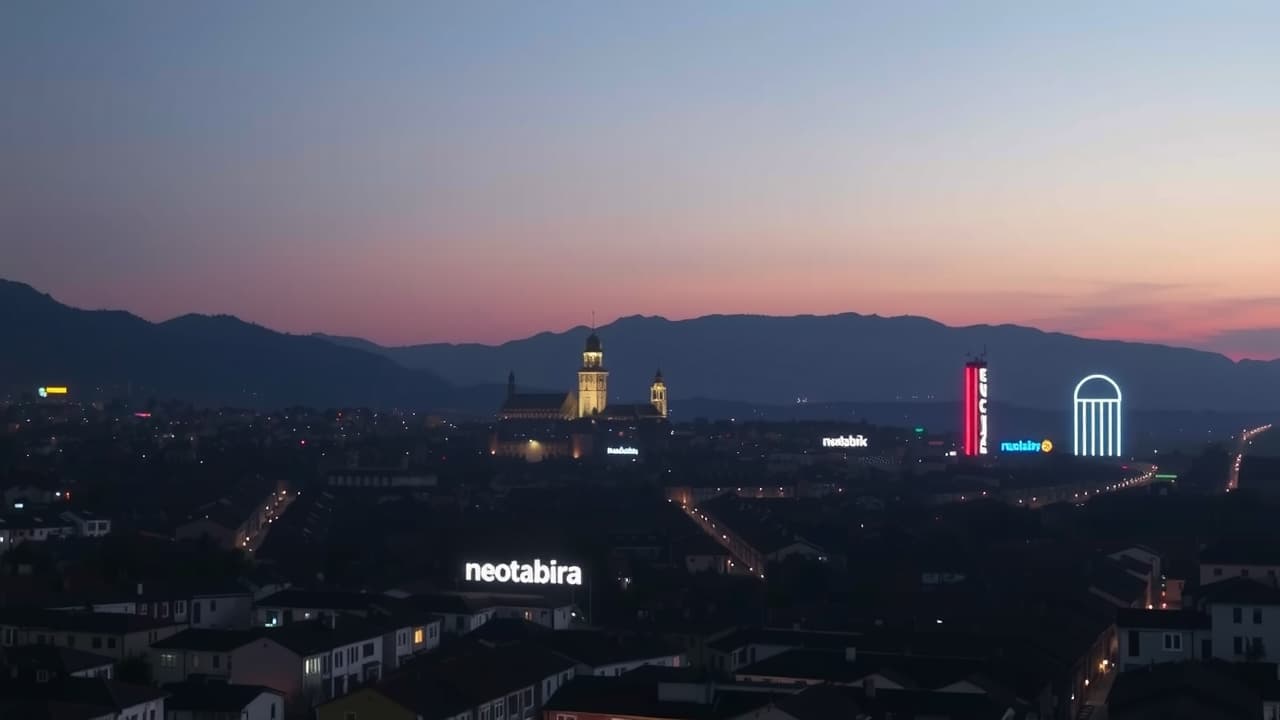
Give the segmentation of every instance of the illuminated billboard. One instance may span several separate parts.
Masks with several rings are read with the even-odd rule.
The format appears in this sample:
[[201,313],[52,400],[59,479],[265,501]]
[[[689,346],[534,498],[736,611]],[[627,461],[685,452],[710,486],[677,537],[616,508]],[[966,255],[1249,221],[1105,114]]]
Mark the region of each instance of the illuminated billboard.
[[858,435],[848,435],[832,437],[825,437],[820,440],[823,448],[869,448],[869,439],[860,434]]
[[582,567],[571,565],[561,565],[554,559],[545,564],[538,558],[531,563],[522,563],[514,560],[507,563],[473,563],[469,562],[464,564],[465,581],[472,582],[536,584],[541,585],[582,585]]
[[[1084,378],[1077,384],[1073,393],[1073,452],[1079,456],[1102,457],[1121,457],[1122,420],[1122,395],[1118,384],[1106,375],[1093,374]],[[1102,386],[1104,395],[1099,397],[1082,394],[1085,385]],[[1110,392],[1105,391],[1109,386]]]
[[1002,441],[1000,445],[1000,453],[1051,453],[1054,447],[1053,443],[1049,439],[1039,440]]
[[963,408],[964,413],[962,446],[964,456],[987,455],[988,451],[989,421],[988,416],[988,367],[985,361],[971,361],[966,363],[964,371]]
[[44,398],[52,396],[58,396],[67,395],[69,391],[66,386],[44,386],[38,388],[37,393],[39,397]]
[[606,455],[629,456],[639,456],[639,451],[637,448],[628,446],[624,446],[620,447],[606,447]]

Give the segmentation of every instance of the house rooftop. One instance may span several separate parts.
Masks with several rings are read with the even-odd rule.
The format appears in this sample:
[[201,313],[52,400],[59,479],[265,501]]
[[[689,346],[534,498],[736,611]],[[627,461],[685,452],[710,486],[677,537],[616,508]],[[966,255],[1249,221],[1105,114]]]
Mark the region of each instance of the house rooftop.
[[185,682],[167,685],[163,688],[171,695],[165,702],[166,711],[185,711],[199,713],[230,713],[238,716],[246,707],[264,693],[276,695],[283,701],[283,697],[276,691],[265,687],[250,685],[238,685],[213,682]]
[[112,658],[61,646],[45,644],[0,648],[0,665],[22,668],[40,669],[65,674],[72,674],[86,670],[112,665],[117,661]]
[[[1113,715],[1139,708],[1147,710],[1153,718],[1159,708],[1166,709],[1159,716],[1174,720],[1211,720],[1215,718],[1261,717],[1262,705],[1257,695],[1249,687],[1222,671],[1204,663],[1191,662],[1187,663],[1162,663],[1122,673],[1117,676],[1107,699],[1108,708]],[[1193,710],[1180,703],[1180,699],[1191,699],[1198,707]]]
[[1218,603],[1232,603],[1248,605],[1280,605],[1280,590],[1248,578],[1235,577],[1203,586],[1200,590],[1198,601],[1211,604]]
[[1200,564],[1223,565],[1280,566],[1280,547],[1273,541],[1260,541],[1235,539],[1222,541],[1208,545],[1200,553]]
[[229,630],[190,628],[152,644],[153,649],[171,649],[216,652],[227,652],[252,643],[261,633],[250,630]]
[[1210,620],[1208,616],[1197,612],[1122,608],[1117,611],[1115,624],[1117,628],[1126,629],[1194,630],[1210,629]]
[[34,609],[11,608],[0,610],[0,625],[74,632],[83,632],[120,635],[179,625],[171,620],[121,613],[95,613]]
[[99,678],[62,677],[48,682],[14,681],[0,676],[0,710],[5,711],[0,717],[28,717],[24,715],[8,714],[5,703],[10,702],[16,704],[23,702],[62,703],[68,706],[90,707],[98,710],[95,716],[110,715],[140,704],[168,697],[168,692],[149,686],[128,684]]

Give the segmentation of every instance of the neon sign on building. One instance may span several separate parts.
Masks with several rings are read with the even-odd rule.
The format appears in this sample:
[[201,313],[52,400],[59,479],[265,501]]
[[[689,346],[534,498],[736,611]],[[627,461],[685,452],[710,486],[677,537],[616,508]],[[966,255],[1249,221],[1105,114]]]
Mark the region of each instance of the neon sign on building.
[[1000,443],[1000,452],[1005,453],[1048,453],[1052,452],[1054,445],[1050,440],[1045,439],[1040,441],[1029,440],[1013,441],[1005,441]]
[[[1077,384],[1073,393],[1073,452],[1079,456],[1104,457],[1117,457],[1121,455],[1122,422],[1121,418],[1122,395],[1118,384],[1107,375],[1093,374],[1084,378]],[[1090,383],[1109,386],[1114,397],[1094,397],[1082,395],[1082,389]]]
[[486,563],[465,563],[464,568],[466,582],[487,582],[550,585],[582,585],[582,571],[580,566],[560,565],[554,559],[545,564],[539,559],[535,559],[532,564],[515,561],[500,564]]
[[639,456],[639,451],[637,448],[628,446],[623,446],[619,447],[606,447],[606,455]]
[[826,437],[822,438],[822,447],[829,448],[869,448],[869,439],[860,434],[858,435],[849,435],[833,437]]
[[963,454],[967,456],[984,455],[988,454],[989,421],[988,416],[988,368],[985,361],[972,361],[965,364],[963,396],[964,417],[963,424]]

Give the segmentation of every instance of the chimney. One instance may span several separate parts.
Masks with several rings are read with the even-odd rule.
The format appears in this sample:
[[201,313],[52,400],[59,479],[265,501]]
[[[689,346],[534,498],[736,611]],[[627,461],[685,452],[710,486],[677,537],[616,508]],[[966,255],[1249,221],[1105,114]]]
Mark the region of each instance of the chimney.
[[846,662],[855,662],[857,659],[857,652],[856,647],[846,647],[845,652],[845,658]]
[[136,586],[136,592],[138,596],[142,596],[144,593],[144,588],[143,583],[138,582]]
[[870,700],[876,698],[876,685],[873,677],[866,677],[863,681],[864,696]]

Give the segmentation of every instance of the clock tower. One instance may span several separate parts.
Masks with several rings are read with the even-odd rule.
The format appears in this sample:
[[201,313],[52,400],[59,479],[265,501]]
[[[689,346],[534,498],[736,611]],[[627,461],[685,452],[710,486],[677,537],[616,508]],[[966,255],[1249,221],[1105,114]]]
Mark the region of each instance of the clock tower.
[[601,343],[594,329],[586,341],[582,365],[578,373],[578,417],[589,418],[604,411],[607,404],[607,388],[608,372],[603,365],[603,355]]

